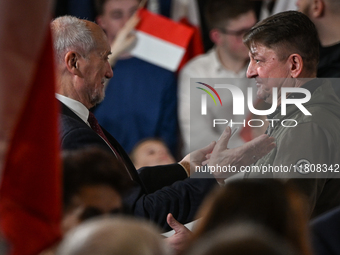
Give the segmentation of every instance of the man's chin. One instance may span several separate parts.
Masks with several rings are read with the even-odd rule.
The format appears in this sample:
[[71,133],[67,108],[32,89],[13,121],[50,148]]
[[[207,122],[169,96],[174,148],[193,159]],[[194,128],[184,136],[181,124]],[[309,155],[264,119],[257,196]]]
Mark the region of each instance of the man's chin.
[[101,103],[104,99],[105,95],[101,96],[98,96],[93,98],[91,102],[93,106],[94,105],[95,106]]
[[261,94],[257,94],[257,98],[264,101],[265,103],[272,104],[272,100],[271,96],[267,96],[260,93]]
[[257,92],[257,98],[263,100],[265,100],[265,98],[261,93]]

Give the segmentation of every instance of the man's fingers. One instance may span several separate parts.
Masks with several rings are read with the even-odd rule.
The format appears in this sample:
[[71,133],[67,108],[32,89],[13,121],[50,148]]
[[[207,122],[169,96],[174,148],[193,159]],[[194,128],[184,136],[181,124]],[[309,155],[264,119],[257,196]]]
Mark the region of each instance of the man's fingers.
[[220,150],[223,150],[228,148],[228,143],[231,136],[231,129],[228,125],[222,134],[217,142],[217,145]]
[[267,154],[273,149],[276,147],[275,140],[273,137],[268,137],[270,136],[264,134],[256,138],[249,142],[249,146],[247,150],[249,154],[250,153],[253,154],[254,160],[255,161],[261,158]]
[[183,224],[182,224],[177,221],[170,212],[167,216],[167,222],[170,227],[176,232],[174,233],[182,232],[180,231],[186,228]]
[[216,144],[216,142],[214,141],[212,142],[208,145],[205,147],[201,149],[201,152],[205,155],[210,154],[213,150]]
[[202,162],[202,166],[207,165],[209,163],[209,159],[206,160]]
[[127,38],[125,42],[126,44],[125,48],[127,49],[131,47],[131,44],[132,46],[135,42],[137,38],[136,35],[132,34],[130,34]]
[[136,12],[135,14],[131,16],[131,17],[126,23],[124,27],[124,29],[125,27],[127,31],[130,31],[135,28],[138,23],[139,23],[140,19],[140,18]]

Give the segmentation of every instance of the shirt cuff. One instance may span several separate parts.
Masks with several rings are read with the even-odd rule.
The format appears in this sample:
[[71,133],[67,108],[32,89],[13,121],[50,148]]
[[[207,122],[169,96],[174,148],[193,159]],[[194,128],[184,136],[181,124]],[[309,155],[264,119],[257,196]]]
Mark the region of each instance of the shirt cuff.
[[178,164],[182,166],[182,167],[185,171],[188,177],[190,177],[190,163],[185,161],[183,162],[179,162]]

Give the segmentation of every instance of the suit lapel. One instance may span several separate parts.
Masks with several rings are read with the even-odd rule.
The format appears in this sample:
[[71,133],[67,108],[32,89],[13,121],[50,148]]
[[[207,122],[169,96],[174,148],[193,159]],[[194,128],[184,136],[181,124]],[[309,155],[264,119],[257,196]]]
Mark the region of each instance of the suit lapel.
[[[101,127],[103,131],[110,143],[116,150],[119,154],[122,159],[125,166],[129,172],[135,182],[136,181],[145,191],[147,190],[141,180],[134,166],[129,157],[121,145],[117,142],[115,138],[101,126]],[[90,129],[91,129],[82,119],[69,108],[64,104],[60,101],[61,107],[61,113],[77,120],[85,126]]]

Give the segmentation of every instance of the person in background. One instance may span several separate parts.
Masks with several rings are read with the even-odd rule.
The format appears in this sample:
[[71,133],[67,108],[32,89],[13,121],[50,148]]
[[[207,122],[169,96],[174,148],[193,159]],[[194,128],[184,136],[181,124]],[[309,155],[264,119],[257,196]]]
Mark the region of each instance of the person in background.
[[113,218],[100,218],[89,221],[82,224],[70,232],[63,240],[57,251],[57,255],[109,255],[113,254],[118,255],[129,255],[133,254],[146,255],[170,255],[170,251],[161,238],[160,231],[153,225],[149,222],[123,217],[115,217]]
[[[209,0],[206,5],[206,19],[210,28],[210,37],[216,46],[205,54],[192,59],[181,71],[179,75],[179,91],[178,95],[179,105],[179,120],[180,128],[184,144],[183,150],[185,154],[192,150],[199,148],[208,141],[217,139],[224,129],[224,125],[219,125],[214,128],[212,126],[212,120],[217,118],[232,119],[236,122],[240,122],[247,117],[247,112],[241,116],[233,116],[232,112],[232,108],[233,101],[230,92],[223,91],[219,92],[223,101],[223,106],[219,107],[209,108],[205,118],[196,118],[190,111],[190,105],[193,105],[193,100],[202,100],[199,98],[190,97],[190,78],[245,78],[237,85],[245,95],[251,82],[246,79],[246,70],[249,59],[247,47],[243,44],[242,37],[256,22],[256,16],[251,1],[244,0],[240,1],[226,0]],[[241,145],[245,142],[240,135],[240,129],[231,139],[228,147],[233,148]],[[215,84],[208,84],[212,86]]]
[[161,165],[172,164],[176,162],[174,158],[171,154],[165,143],[161,139],[153,138],[146,138],[136,144],[131,152],[130,157],[136,168],[137,169],[147,166],[152,166]]
[[222,226],[199,239],[192,245],[186,255],[246,255],[250,254],[255,255],[296,255],[301,254],[296,252],[287,242],[284,238],[280,238],[271,231],[262,226],[251,223],[236,223],[229,226]]
[[123,211],[123,195],[129,190],[129,177],[125,174],[123,165],[117,159],[112,157],[108,151],[95,147],[90,147],[73,151],[63,151],[62,155],[63,163],[63,208],[64,214],[62,224],[64,234],[83,221],[95,216],[110,214],[115,214]]
[[[296,3],[298,9],[309,17],[315,25],[318,32],[320,44],[319,46],[320,54],[319,62],[317,72],[317,77],[336,78],[340,78],[340,30],[338,25],[340,21],[340,0],[318,0],[314,1],[308,0],[298,0]],[[339,99],[340,97],[340,84],[338,79],[331,79],[333,88]]]
[[[177,87],[175,74],[172,72],[150,63],[132,56],[127,52],[119,56],[114,66],[114,76],[108,83],[106,90],[106,99],[93,110],[98,122],[113,135],[128,153],[131,153],[132,148],[137,142],[145,138],[152,137],[158,137],[162,139],[169,148],[173,156],[177,156],[178,125],[177,116]],[[140,0],[97,0],[96,3],[98,15],[96,19],[99,26],[104,29],[111,45],[119,33],[138,9]]]
[[334,209],[313,219],[310,224],[312,235],[312,243],[314,250],[314,255],[334,255],[340,253],[340,246],[339,242],[340,236],[340,208],[339,206]]
[[[320,43],[320,57],[317,72],[317,77],[329,77],[340,78],[340,29],[338,24],[340,23],[340,0],[297,0],[296,3],[298,10],[308,16],[315,25],[318,32]],[[338,92],[340,90],[338,87]],[[339,95],[339,92],[336,93]]]
[[217,189],[208,196],[202,205],[197,215],[201,219],[196,226],[193,235],[193,240],[197,240],[201,237],[208,234],[222,226],[231,226],[236,223],[252,223],[265,228],[272,232],[276,236],[285,240],[301,255],[312,255],[307,223],[308,215],[306,197],[299,193],[298,189],[292,185],[287,185],[277,180],[269,179],[250,179],[248,180],[236,180],[228,182],[222,189]]

